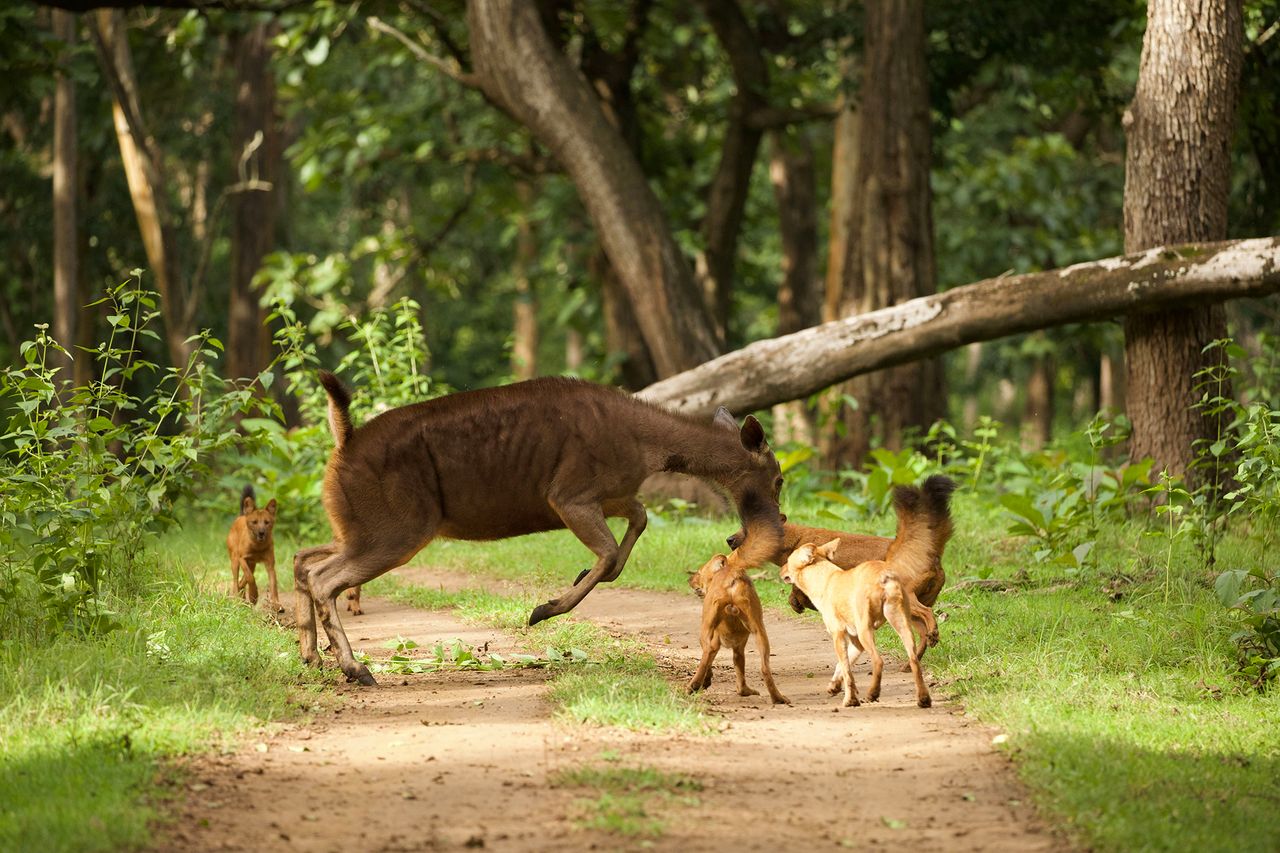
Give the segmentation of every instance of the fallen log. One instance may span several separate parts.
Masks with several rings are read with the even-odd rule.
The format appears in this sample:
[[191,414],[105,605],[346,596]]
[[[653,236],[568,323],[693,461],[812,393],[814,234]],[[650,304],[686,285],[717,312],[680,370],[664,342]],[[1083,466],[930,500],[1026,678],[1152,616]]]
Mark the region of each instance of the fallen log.
[[643,388],[636,396],[680,412],[709,415],[720,405],[740,414],[805,397],[856,375],[930,356],[967,344],[1075,322],[1102,321],[1129,313],[1238,298],[1263,296],[1280,291],[1280,238],[1272,237],[1219,243],[1158,248],[1136,254],[1083,263],[1061,269],[993,278],[753,344]]

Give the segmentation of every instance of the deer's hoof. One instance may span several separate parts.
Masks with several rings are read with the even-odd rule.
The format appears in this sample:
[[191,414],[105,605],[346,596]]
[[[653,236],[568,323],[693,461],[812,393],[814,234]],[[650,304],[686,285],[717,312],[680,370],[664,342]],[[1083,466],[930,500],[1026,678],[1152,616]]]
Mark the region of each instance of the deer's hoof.
[[361,665],[354,673],[347,673],[347,680],[350,682],[355,682],[363,686],[377,686],[377,681],[365,666]]
[[528,625],[532,626],[553,616],[558,614],[554,612],[549,602],[536,606],[529,618]]

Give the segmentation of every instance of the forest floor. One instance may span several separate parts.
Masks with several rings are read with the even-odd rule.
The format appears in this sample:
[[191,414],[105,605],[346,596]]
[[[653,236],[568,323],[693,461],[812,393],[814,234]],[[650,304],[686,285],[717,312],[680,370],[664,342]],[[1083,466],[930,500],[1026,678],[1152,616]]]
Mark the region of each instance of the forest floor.
[[[928,850],[1061,850],[1068,845],[1039,819],[1009,760],[991,746],[997,731],[974,721],[936,689],[933,708],[917,709],[910,678],[889,658],[880,702],[847,709],[824,693],[832,658],[829,639],[815,622],[767,617],[776,681],[793,706],[772,706],[766,696],[737,697],[728,649],[718,657],[706,703],[718,730],[710,734],[656,733],[579,725],[556,716],[546,695],[549,669],[530,668],[380,676],[378,688],[338,687],[344,701],[300,724],[272,724],[249,737],[237,752],[191,759],[173,819],[157,838],[158,850],[409,851],[471,847],[504,850],[676,849],[683,851],[907,847]],[[698,607],[691,595],[601,587],[585,600],[573,616],[642,642],[676,686],[686,682],[698,661]],[[390,654],[387,641],[410,636],[422,646],[454,640],[502,654],[524,651],[516,637],[461,621],[449,610],[426,610],[367,595],[364,616],[343,619],[354,646],[376,659]],[[445,589],[474,585],[474,578],[438,569],[408,568],[395,573],[407,582]],[[638,799],[599,782],[624,773],[650,780]],[[748,684],[762,691],[758,656],[748,645]],[[855,671],[865,692],[869,667],[865,661]]]

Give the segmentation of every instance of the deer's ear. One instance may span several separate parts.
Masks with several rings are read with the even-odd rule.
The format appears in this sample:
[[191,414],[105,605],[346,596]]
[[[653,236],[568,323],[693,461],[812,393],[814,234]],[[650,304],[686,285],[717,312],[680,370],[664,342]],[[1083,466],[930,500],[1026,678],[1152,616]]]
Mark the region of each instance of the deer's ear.
[[730,429],[737,430],[738,426],[737,422],[727,408],[720,406],[713,417],[713,423],[718,426],[724,427]]
[[780,514],[780,518],[781,520],[784,524],[786,523],[788,519],[786,514]]
[[765,437],[763,428],[757,419],[753,415],[748,415],[743,424],[740,431],[740,436],[743,447],[749,451],[759,453],[769,448]]

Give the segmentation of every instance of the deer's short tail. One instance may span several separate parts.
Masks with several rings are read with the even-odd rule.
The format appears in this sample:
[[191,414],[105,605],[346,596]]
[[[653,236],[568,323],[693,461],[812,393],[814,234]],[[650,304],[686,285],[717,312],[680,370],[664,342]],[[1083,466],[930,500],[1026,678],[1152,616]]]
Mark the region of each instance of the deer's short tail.
[[351,399],[350,392],[337,376],[331,372],[321,370],[319,374],[319,379],[328,397],[328,422],[336,444],[340,448],[350,439],[353,429],[349,414]]

